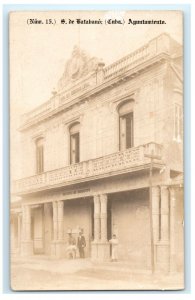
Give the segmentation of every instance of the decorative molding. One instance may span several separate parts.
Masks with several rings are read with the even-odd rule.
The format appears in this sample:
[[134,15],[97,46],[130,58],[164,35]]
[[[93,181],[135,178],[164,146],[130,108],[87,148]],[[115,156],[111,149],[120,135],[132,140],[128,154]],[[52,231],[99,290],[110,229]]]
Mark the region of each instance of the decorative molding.
[[34,132],[32,136],[32,140],[34,141],[40,138],[46,139],[45,138],[45,131],[47,130],[39,130],[41,131]]
[[72,117],[66,119],[66,121],[64,120],[62,121],[64,126],[68,126],[72,124],[70,123],[79,122],[80,123],[81,122],[83,117],[83,113],[81,114],[76,116],[72,116]]
[[70,59],[66,62],[64,72],[58,83],[58,90],[62,89],[66,85],[71,84],[85,76],[93,72],[96,72],[98,68],[98,65],[100,61],[98,58],[94,57],[90,57],[85,51],[81,50],[78,46],[74,46]]

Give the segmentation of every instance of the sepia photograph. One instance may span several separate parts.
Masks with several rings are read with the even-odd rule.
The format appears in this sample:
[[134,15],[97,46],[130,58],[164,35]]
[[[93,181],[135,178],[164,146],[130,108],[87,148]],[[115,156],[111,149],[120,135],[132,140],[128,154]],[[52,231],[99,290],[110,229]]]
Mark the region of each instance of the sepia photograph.
[[184,215],[183,152],[183,114],[185,99],[183,99],[183,16],[182,11],[165,10],[77,11],[25,11],[9,12],[10,141],[10,286],[13,291],[63,291],[180,290],[184,289]]

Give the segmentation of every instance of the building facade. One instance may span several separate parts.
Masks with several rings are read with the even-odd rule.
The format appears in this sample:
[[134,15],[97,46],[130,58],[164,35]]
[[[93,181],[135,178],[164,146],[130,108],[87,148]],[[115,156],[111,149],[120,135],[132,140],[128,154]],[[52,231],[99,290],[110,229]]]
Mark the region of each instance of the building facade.
[[167,34],[162,34],[135,51],[108,66],[96,58],[90,57],[75,46],[72,56],[66,63],[64,73],[59,81],[58,88],[47,102],[23,116],[21,128],[21,168],[23,175],[21,179],[13,182],[12,191],[20,200],[11,205],[11,237],[12,253],[28,256],[41,254],[61,258],[66,257],[66,245],[69,231],[77,238],[79,231],[83,231],[86,241],[85,255],[95,260],[104,261],[109,260],[111,251],[109,241],[114,233],[119,241],[117,259],[127,261],[134,267],[146,269],[154,266],[154,271],[180,271],[183,267],[183,142],[182,124],[183,114],[182,47]]

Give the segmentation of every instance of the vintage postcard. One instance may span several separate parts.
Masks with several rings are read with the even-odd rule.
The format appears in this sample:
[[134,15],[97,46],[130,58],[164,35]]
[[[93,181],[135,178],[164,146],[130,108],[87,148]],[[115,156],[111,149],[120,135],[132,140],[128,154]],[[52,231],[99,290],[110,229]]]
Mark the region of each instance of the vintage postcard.
[[10,86],[10,157],[11,179],[10,226],[11,288],[16,291],[53,290],[179,290],[184,288],[184,245],[183,152],[183,11],[167,11],[32,11],[10,12],[9,19]]

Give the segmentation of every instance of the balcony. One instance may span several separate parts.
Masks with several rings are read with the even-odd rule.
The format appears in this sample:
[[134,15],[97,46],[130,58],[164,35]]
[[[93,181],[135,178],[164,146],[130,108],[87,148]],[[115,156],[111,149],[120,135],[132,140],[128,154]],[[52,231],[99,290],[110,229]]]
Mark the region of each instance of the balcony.
[[[154,143],[150,143],[137,147],[132,148],[95,159],[90,160],[67,166],[59,169],[53,170],[37,175],[21,179],[14,182],[13,187],[13,193],[19,195],[26,194],[58,187],[62,186],[66,186],[77,183],[84,182],[92,180],[99,179],[121,174],[138,171],[148,167],[151,161],[147,154],[151,153],[156,156],[161,157],[162,153],[162,146],[158,144]],[[160,159],[156,160],[154,158],[154,165],[162,166],[162,162]]]

